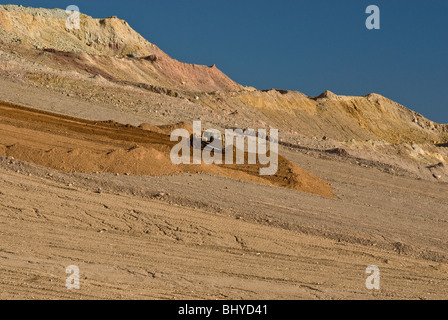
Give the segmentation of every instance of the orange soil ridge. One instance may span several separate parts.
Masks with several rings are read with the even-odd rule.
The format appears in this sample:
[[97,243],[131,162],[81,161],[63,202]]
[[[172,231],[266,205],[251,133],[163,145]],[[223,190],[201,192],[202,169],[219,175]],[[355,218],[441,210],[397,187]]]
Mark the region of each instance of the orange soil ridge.
[[[80,172],[84,173],[103,172],[121,174],[144,175],[168,175],[184,173],[204,173],[213,174],[307,192],[329,197],[333,197],[330,185],[312,174],[305,171],[279,155],[279,168],[277,174],[273,176],[259,176],[259,165],[185,165],[175,166],[170,159],[171,148],[178,142],[171,142],[165,128],[160,128],[160,133],[155,130],[147,130],[129,125],[120,124],[113,121],[97,122],[49,113],[7,103],[0,103],[0,156],[11,156],[17,159],[67,172]],[[180,127],[187,126],[181,122]]]

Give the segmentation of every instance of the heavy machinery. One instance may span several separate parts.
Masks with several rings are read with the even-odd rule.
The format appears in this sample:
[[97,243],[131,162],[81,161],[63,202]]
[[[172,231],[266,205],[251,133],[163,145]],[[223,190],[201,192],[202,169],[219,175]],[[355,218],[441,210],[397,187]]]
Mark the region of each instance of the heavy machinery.
[[[201,142],[201,150],[203,150],[215,140],[214,134],[206,130],[202,130],[201,132],[201,136],[199,137],[194,134],[191,134],[190,139],[190,143],[193,148],[195,139],[200,140]],[[223,154],[225,151],[225,134],[221,134],[221,143],[217,143],[221,146],[221,150]]]

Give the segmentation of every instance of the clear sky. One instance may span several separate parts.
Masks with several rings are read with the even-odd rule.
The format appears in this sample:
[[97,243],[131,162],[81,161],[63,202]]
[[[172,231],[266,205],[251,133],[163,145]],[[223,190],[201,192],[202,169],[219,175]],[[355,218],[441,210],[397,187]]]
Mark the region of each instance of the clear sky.
[[[448,123],[448,0],[275,0],[151,0],[103,1],[99,0],[43,1],[11,1],[1,4],[18,4],[26,6],[66,9],[67,5],[76,4],[84,13],[99,19],[114,15],[128,21],[130,25],[151,42],[157,45],[172,57],[185,62],[208,65],[214,64],[238,83],[262,89],[275,88],[297,90],[309,95],[317,95],[328,89],[338,94],[353,95],[362,95],[374,92],[390,98],[410,108],[439,123]],[[365,21],[368,16],[365,12],[368,5],[377,5],[381,11],[381,30],[366,30]]]

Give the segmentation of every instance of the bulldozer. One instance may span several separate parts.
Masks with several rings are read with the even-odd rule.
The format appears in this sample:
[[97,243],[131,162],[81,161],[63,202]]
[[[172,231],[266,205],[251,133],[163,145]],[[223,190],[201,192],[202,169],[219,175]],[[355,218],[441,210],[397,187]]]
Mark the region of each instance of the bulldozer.
[[[214,135],[206,130],[202,130],[201,132],[201,136],[199,137],[196,136],[196,139],[200,139],[201,143],[201,150],[203,150],[215,140]],[[221,134],[221,148],[223,154],[225,151],[225,134]],[[193,148],[194,146],[194,141],[195,135],[191,133],[190,139],[190,143]]]

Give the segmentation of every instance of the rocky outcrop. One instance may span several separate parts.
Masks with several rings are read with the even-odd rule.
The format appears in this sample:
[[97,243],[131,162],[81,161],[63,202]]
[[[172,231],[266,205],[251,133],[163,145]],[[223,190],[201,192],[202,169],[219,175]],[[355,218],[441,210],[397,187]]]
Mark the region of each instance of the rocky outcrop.
[[[66,67],[71,68],[78,72],[89,72],[93,70],[100,75],[107,74],[112,78],[127,82],[145,83],[149,85],[201,92],[242,90],[242,86],[234,82],[223,73],[214,64],[212,67],[183,63],[171,58],[159,48],[145,39],[130,26],[126,21],[113,17],[102,19],[95,19],[80,13],[80,29],[67,29],[66,24],[69,14],[60,9],[39,9],[10,5],[0,6],[0,44],[13,49],[29,60],[51,65],[52,62],[69,63]],[[38,58],[29,50],[44,51],[50,54],[47,61],[40,56]],[[29,51],[19,51],[20,47]],[[68,57],[66,53],[72,53]],[[79,58],[80,53],[84,55]]]

